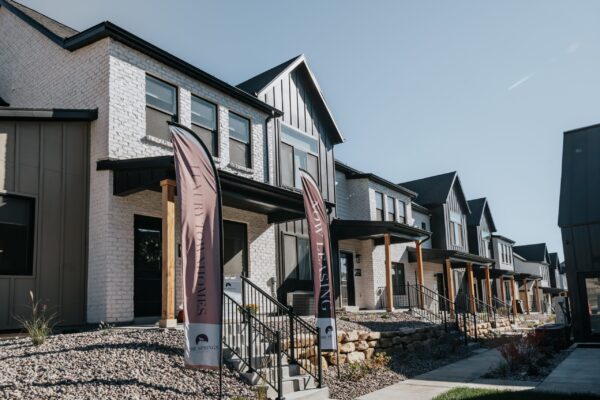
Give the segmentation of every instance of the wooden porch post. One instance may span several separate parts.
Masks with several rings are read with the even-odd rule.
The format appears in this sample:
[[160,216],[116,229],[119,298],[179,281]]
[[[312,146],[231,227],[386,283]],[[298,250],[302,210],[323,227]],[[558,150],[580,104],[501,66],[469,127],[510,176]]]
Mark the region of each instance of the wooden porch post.
[[161,319],[158,325],[162,328],[176,328],[177,322],[174,317],[175,301],[174,290],[175,284],[174,280],[175,276],[175,192],[176,184],[174,180],[166,179],[161,181],[162,195],[162,308]]
[[475,313],[477,310],[475,306],[474,280],[473,277],[473,268],[472,263],[468,262],[467,265],[466,269],[469,289],[469,299],[470,303],[471,311]]
[[513,276],[511,276],[510,279],[510,288],[511,292],[512,304],[513,315],[515,318],[515,322],[516,320],[517,314],[517,310],[515,292],[515,281]]
[[512,301],[513,315],[516,321],[517,315],[517,300],[515,297],[515,277],[511,275],[510,280],[510,297],[512,297]]
[[541,299],[539,287],[539,280],[535,280],[536,299],[537,311],[538,313],[542,313],[541,303]]
[[504,277],[501,276],[499,281],[500,283],[500,290],[502,302],[506,303],[506,297],[504,283]]
[[447,297],[451,302],[450,307],[450,311],[451,315],[454,315],[455,310],[454,305],[454,292],[453,275],[451,265],[451,261],[448,257],[445,261],[446,265],[447,287]]
[[419,299],[421,308],[424,308],[424,294],[422,288],[424,285],[424,273],[423,269],[422,250],[420,241],[415,241],[416,245],[417,267],[417,279],[420,286],[419,289]]
[[491,283],[490,276],[490,267],[486,265],[485,270],[486,289],[488,296],[488,304],[492,309],[493,307],[493,296]]
[[384,234],[385,256],[386,280],[386,308],[388,312],[392,312],[394,308],[393,307],[393,290],[392,286],[391,263],[391,258],[390,249],[391,239],[390,234]]
[[530,314],[529,297],[529,292],[527,284],[527,280],[525,277],[523,281],[524,281],[525,299],[525,305],[526,313],[529,314]]

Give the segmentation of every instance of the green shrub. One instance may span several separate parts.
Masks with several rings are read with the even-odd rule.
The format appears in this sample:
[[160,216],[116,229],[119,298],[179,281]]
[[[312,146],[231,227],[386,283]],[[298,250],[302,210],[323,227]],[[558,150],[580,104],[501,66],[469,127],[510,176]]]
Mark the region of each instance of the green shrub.
[[31,308],[31,314],[29,318],[19,317],[16,318],[17,320],[27,332],[32,341],[32,342],[36,347],[44,343],[47,337],[52,331],[53,326],[55,325],[56,315],[55,313],[50,314],[47,309],[46,305],[41,303],[39,300],[35,300],[33,292],[30,290]]

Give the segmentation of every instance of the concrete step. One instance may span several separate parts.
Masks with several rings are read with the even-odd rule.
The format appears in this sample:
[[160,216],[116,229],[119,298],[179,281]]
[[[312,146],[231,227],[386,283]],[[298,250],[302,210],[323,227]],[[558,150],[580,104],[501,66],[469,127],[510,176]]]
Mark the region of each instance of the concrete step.
[[288,400],[329,400],[329,387],[324,387],[322,388],[318,388],[295,392],[286,394],[285,399]]
[[[284,378],[282,380],[282,391],[286,398],[288,398],[288,394],[313,390],[316,389],[316,385],[312,376],[308,375],[304,376],[299,376]],[[268,393],[268,397],[273,398],[277,398],[277,392],[273,388],[269,387]]]

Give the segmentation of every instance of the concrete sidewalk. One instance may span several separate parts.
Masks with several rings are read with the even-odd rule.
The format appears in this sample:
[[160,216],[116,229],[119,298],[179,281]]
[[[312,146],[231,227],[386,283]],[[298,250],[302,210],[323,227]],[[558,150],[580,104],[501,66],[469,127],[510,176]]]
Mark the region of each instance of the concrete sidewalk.
[[368,394],[358,399],[365,400],[387,400],[397,399],[428,400],[455,387],[481,387],[508,390],[527,390],[535,387],[536,382],[519,382],[511,381],[511,385],[506,385],[506,381],[501,381],[485,379],[480,379],[481,376],[494,367],[503,359],[497,350],[478,349],[473,356],[437,369]]
[[566,393],[589,393],[600,394],[600,348],[577,348],[536,388],[539,390]]

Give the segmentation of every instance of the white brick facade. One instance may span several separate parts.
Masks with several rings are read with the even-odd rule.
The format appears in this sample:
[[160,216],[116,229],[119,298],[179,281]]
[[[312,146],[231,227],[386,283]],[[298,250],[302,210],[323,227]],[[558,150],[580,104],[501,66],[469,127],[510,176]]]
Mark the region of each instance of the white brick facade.
[[[146,191],[124,197],[112,196],[112,173],[108,171],[96,171],[97,160],[109,158],[122,159],[167,155],[172,153],[171,146],[146,137],[145,73],[149,73],[178,87],[178,108],[179,122],[186,126],[191,125],[191,94],[196,95],[218,104],[219,126],[219,157],[215,160],[219,168],[263,183],[273,176],[272,162],[265,168],[264,157],[267,150],[269,160],[273,160],[271,131],[265,132],[267,114],[237,100],[201,82],[195,80],[145,55],[109,38],[104,39],[72,52],[63,49],[6,9],[0,7],[0,96],[15,107],[98,109],[98,120],[91,122],[87,310],[88,322],[106,321],[115,322],[133,320],[133,246],[134,214],[161,217],[160,193]],[[266,216],[224,207],[224,218],[248,223],[249,257],[249,272],[252,279],[272,293],[275,288],[269,285],[276,282],[276,243],[274,226],[268,224]],[[229,110],[251,119],[252,169],[239,168],[229,164]],[[176,308],[181,302],[181,265],[178,257],[176,276]]]

